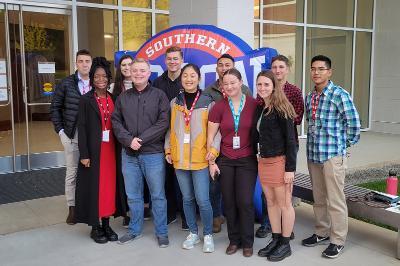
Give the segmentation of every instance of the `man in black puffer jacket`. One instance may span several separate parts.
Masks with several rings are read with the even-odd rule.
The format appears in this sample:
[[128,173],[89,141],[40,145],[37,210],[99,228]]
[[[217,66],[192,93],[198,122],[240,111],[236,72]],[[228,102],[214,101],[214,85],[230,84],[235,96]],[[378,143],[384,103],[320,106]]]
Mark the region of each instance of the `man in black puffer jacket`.
[[92,62],[92,58],[89,51],[84,49],[78,51],[76,55],[76,64],[77,70],[74,74],[67,77],[61,81],[56,88],[50,108],[51,113],[51,117],[55,130],[59,135],[65,151],[66,172],[65,185],[65,193],[69,209],[69,213],[66,220],[66,224],[75,224],[74,214],[75,204],[75,188],[77,169],[79,161],[78,139],[76,127],[77,123],[79,101],[81,96],[90,90],[89,77],[89,73]]

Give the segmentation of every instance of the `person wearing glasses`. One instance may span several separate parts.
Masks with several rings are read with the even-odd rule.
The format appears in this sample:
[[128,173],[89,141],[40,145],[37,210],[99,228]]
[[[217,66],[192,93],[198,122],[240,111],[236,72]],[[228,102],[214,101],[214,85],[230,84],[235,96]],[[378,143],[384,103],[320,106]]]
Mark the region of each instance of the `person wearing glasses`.
[[347,167],[347,157],[346,149],[359,141],[360,135],[360,121],[359,116],[349,93],[339,86],[334,84],[330,79],[332,75],[331,61],[327,56],[317,55],[311,59],[311,77],[315,85],[313,90],[308,94],[305,100],[306,120],[308,125],[307,132],[307,152],[308,168],[312,183],[314,203],[313,207],[315,218],[315,233],[302,241],[303,246],[311,247],[322,244],[331,243],[322,253],[323,257],[334,258],[338,257],[343,250],[348,230],[348,215],[344,189],[345,171]]
[[78,118],[78,142],[80,157],[76,186],[76,205],[75,218],[78,223],[85,223],[93,227],[89,236],[97,243],[103,244],[109,241],[118,241],[118,236],[112,229],[109,224],[109,216],[115,217],[126,214],[119,207],[124,205],[122,192],[116,184],[123,181],[116,179],[123,177],[116,175],[116,142],[113,134],[111,118],[114,108],[114,98],[107,90],[109,86],[111,79],[110,63],[103,57],[95,57],[93,61],[89,74],[90,84],[93,89],[81,97],[79,105]]

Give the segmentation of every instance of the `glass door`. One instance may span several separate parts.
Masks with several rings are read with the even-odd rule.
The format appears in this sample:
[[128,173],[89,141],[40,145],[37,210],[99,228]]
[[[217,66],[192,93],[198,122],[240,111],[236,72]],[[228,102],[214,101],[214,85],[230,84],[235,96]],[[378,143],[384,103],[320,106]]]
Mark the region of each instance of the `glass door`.
[[[60,166],[64,164],[63,149],[58,136],[54,131],[50,116],[50,105],[55,88],[59,82],[71,72],[71,32],[70,11],[63,9],[36,7],[8,4],[3,8],[4,26],[5,36],[9,38],[3,41],[7,44],[6,53],[9,53],[9,65],[6,72],[11,74],[8,80],[8,94],[10,104],[1,108],[8,108],[10,119],[8,138],[0,139],[0,144],[8,147],[7,155],[0,152],[0,172],[11,171],[29,170],[39,168]],[[1,161],[13,161],[11,170],[1,166]],[[0,54],[0,68],[2,63]],[[4,119],[0,115],[0,121]],[[1,136],[5,134],[0,131]],[[9,154],[12,149],[13,154]]]
[[9,39],[10,39],[8,28],[8,20],[7,11],[4,4],[0,4],[0,172],[5,172],[14,171],[15,167],[15,136],[13,110],[13,100],[11,78],[11,72]]

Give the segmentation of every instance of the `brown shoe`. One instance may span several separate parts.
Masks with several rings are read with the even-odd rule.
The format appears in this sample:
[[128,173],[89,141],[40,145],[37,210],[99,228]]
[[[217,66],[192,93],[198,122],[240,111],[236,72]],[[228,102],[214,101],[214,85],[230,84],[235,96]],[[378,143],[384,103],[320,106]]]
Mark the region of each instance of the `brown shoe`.
[[229,245],[226,250],[226,254],[228,255],[232,255],[232,254],[236,253],[239,248],[239,246],[234,244],[229,244]]
[[253,248],[243,248],[243,256],[246,257],[251,257],[253,254]]
[[70,206],[69,209],[69,211],[66,221],[67,224],[72,225],[76,224],[75,217],[75,213],[74,215],[75,210],[75,206]]
[[213,233],[217,233],[221,232],[222,229],[221,226],[225,221],[223,217],[221,216],[214,218],[213,221]]

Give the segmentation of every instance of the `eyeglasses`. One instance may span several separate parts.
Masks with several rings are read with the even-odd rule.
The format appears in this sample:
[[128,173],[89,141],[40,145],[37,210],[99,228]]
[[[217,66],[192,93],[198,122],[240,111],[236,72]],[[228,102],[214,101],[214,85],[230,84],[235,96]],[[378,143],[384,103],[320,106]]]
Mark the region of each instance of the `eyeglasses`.
[[94,78],[94,80],[108,80],[108,77],[105,75],[95,75]]
[[312,73],[323,73],[325,71],[331,69],[329,68],[321,68],[323,67],[319,68],[316,68],[312,67],[311,70]]

